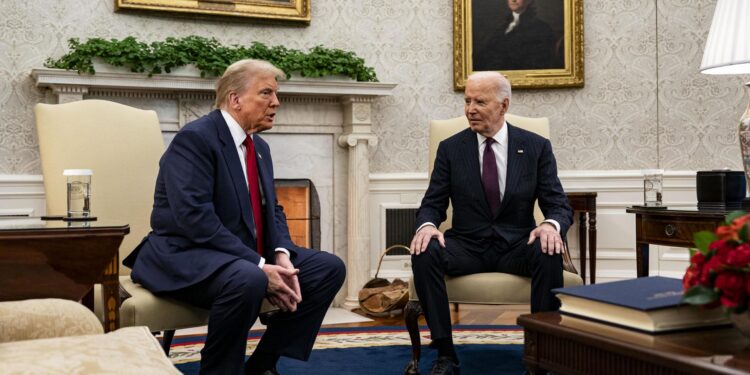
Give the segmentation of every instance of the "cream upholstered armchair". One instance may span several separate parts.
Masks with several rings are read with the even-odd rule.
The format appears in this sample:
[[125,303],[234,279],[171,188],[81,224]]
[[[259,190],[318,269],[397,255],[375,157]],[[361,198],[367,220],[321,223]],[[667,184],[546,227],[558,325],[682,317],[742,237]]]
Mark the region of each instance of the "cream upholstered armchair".
[[58,299],[32,299],[32,300],[0,302],[0,373],[5,375],[24,374],[63,374],[67,373],[92,374],[181,374],[165,355],[158,343],[146,327],[128,327],[104,334],[101,323],[93,313],[77,302]]
[[[456,277],[446,277],[446,285],[449,301],[457,307],[459,303],[470,304],[502,305],[523,304],[529,304],[531,285],[531,278],[502,273],[479,273]],[[405,374],[418,374],[418,364],[421,353],[421,341],[418,325],[418,317],[423,313],[412,281],[410,285],[410,299],[405,309],[405,322],[410,336],[412,347],[412,358],[405,370]],[[429,145],[429,169],[432,170],[438,146],[441,141],[455,134],[469,126],[466,116],[445,120],[434,120],[430,122]],[[545,118],[531,118],[506,114],[506,121],[518,127],[549,138],[549,120]],[[563,255],[564,270],[563,274],[565,286],[580,285],[584,282],[575,269],[566,248]],[[440,227],[441,232],[450,228],[452,217],[452,209],[449,205],[446,219]],[[544,217],[537,203],[535,207],[535,217],[538,222],[544,221]]]
[[[102,100],[86,100],[57,105],[39,104],[35,107],[35,112],[48,215],[60,215],[66,212],[66,184],[63,169],[87,168],[93,170],[91,208],[93,215],[103,219],[114,220],[129,224],[131,230],[122,243],[119,254],[121,259],[128,255],[150,230],[150,215],[159,160],[164,151],[164,143],[156,113]],[[120,307],[120,326],[147,326],[152,331],[164,331],[163,349],[168,353],[175,329],[187,328],[208,324],[208,311],[166,298],[157,297],[130,279],[128,269],[121,267],[120,286],[132,296],[123,301]],[[95,303],[98,315],[103,318],[101,296],[97,291]]]

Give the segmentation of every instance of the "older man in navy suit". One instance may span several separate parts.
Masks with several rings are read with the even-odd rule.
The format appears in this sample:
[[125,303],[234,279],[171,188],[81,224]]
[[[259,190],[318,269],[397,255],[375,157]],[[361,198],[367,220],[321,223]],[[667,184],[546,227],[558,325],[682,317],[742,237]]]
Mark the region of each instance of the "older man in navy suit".
[[[509,80],[497,72],[479,72],[471,75],[466,82],[465,96],[465,114],[469,121],[470,127],[441,142],[438,148],[430,183],[417,214],[417,231],[411,244],[414,281],[438,355],[431,374],[459,374],[459,366],[452,340],[450,313],[444,277],[484,272],[502,272],[532,277],[531,311],[553,311],[559,309],[559,302],[550,289],[563,286],[561,253],[563,249],[561,234],[566,232],[572,221],[572,212],[557,175],[557,167],[550,143],[547,139],[509,124],[503,119],[510,105],[511,91]],[[444,234],[436,228],[445,219],[449,200],[453,206],[452,228]],[[547,220],[537,226],[533,214],[534,204],[537,200]]]
[[[231,65],[217,82],[216,110],[186,125],[175,137],[160,161],[151,220],[152,231],[123,263],[133,269],[132,278],[156,294],[171,297],[210,310],[207,339],[201,353],[201,374],[277,374],[276,363],[281,355],[303,360],[308,358],[325,313],[345,278],[344,263],[332,254],[298,247],[291,242],[285,216],[276,199],[272,160],[269,146],[257,133],[271,128],[279,105],[277,79],[285,74],[267,61],[242,60]],[[264,296],[284,311],[273,317],[252,356],[243,364],[249,327],[256,320]]]

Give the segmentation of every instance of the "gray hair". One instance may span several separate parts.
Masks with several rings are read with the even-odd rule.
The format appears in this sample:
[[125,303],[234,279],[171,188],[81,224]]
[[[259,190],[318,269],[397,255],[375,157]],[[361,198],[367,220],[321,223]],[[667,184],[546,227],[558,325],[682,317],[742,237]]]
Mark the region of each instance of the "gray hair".
[[222,76],[216,81],[216,98],[214,104],[216,108],[224,108],[227,98],[232,91],[238,94],[243,94],[247,88],[251,78],[258,76],[267,76],[271,75],[278,79],[287,77],[284,72],[269,62],[263,60],[249,59],[244,59],[233,63],[227,68]]
[[496,95],[497,99],[501,101],[506,98],[510,101],[511,99],[511,85],[508,79],[503,75],[498,72],[492,71],[481,71],[479,72],[475,72],[468,76],[467,81],[474,80],[489,80],[494,82],[497,90]]

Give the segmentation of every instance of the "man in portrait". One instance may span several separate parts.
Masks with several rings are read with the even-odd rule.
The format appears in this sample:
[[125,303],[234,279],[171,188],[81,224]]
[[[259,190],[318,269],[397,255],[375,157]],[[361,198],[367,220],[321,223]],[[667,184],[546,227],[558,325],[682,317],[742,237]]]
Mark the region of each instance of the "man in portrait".
[[502,22],[496,22],[486,31],[474,30],[478,35],[474,38],[473,53],[473,71],[512,70],[521,70],[563,68],[564,64],[561,51],[561,40],[547,23],[538,18],[535,0],[507,0],[508,14],[503,18],[497,17]]
[[[343,262],[334,255],[297,246],[291,241],[285,215],[276,198],[271,151],[259,133],[272,128],[279,104],[277,79],[285,73],[266,61],[246,59],[230,65],[216,84],[216,110],[188,124],[176,135],[161,159],[156,184],[151,222],[152,231],[123,263],[133,269],[131,278],[157,295],[168,297],[210,310],[207,337],[201,353],[201,374],[226,374],[273,375],[280,355],[307,361],[327,309],[344,281],[345,269]],[[257,317],[264,297],[283,310],[269,319],[266,331],[250,358],[245,362],[248,330]]]
[[[453,343],[450,311],[445,281],[445,275],[456,276],[487,272],[503,272],[531,278],[531,312],[559,310],[560,302],[550,290],[563,286],[562,238],[572,223],[573,214],[558,177],[556,163],[549,140],[531,132],[515,127],[504,120],[511,101],[511,83],[499,72],[477,72],[468,77],[465,90],[465,111],[470,127],[446,139],[439,144],[428,188],[417,213],[416,232],[411,244],[413,280],[438,356],[431,375],[459,374],[459,361]],[[443,233],[437,228],[446,219],[449,202],[453,206],[452,228]],[[532,211],[537,200],[546,220],[537,225]]]

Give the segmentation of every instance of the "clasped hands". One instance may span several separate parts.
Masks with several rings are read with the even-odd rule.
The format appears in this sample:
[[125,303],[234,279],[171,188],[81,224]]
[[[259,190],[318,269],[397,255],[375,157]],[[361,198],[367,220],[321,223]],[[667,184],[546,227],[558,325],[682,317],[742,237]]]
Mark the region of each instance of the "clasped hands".
[[[532,244],[538,238],[540,239],[542,252],[551,255],[562,253],[563,249],[563,243],[560,235],[552,223],[544,222],[530,232],[529,238],[527,244]],[[436,238],[441,247],[445,247],[445,240],[442,232],[432,225],[426,225],[420,228],[413,238],[410,248],[412,254],[418,255],[426,251],[429,243],[432,238]]]
[[298,277],[299,269],[294,268],[288,255],[282,252],[276,252],[275,257],[275,264],[265,264],[262,269],[268,278],[267,295],[268,300],[285,312],[295,312],[298,304],[302,302],[301,292]]

